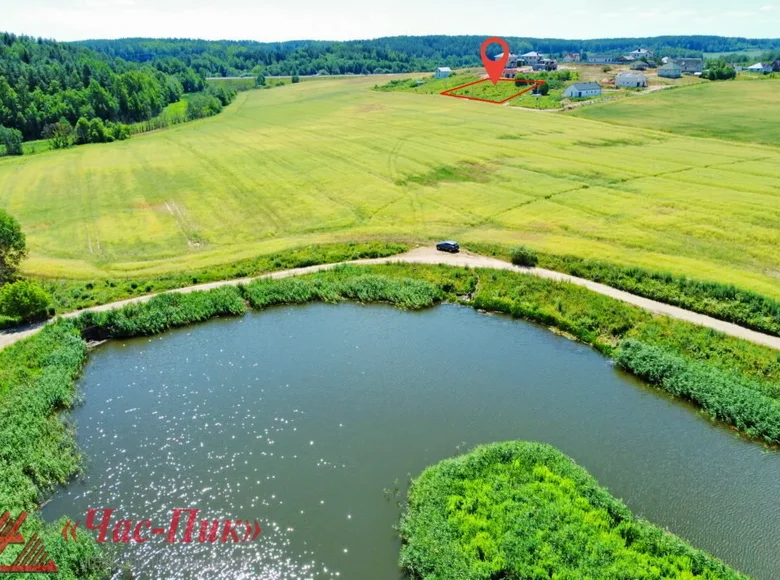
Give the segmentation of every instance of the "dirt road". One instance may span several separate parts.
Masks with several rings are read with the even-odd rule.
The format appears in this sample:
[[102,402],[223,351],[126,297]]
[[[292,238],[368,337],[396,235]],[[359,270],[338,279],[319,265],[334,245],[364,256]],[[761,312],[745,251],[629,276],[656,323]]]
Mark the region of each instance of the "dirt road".
[[[634,305],[653,313],[664,315],[714,329],[731,336],[780,350],[780,338],[754,331],[704,315],[628,293],[599,283],[544,269],[519,267],[497,259],[464,252],[455,255],[436,251],[433,247],[421,247],[400,255],[384,258],[360,260],[300,268],[266,274],[258,278],[281,278],[326,270],[345,263],[369,265],[397,262],[431,264],[442,264],[515,271],[553,280],[568,282]],[[11,344],[38,332],[44,324],[40,324],[12,330],[0,331],[0,350]],[[156,294],[144,296],[94,307],[64,315],[65,318],[78,316],[82,311],[102,311],[119,308],[131,303],[146,302]],[[183,288],[170,291],[183,293],[211,289],[222,286],[246,283],[256,278],[249,278],[216,282]]]

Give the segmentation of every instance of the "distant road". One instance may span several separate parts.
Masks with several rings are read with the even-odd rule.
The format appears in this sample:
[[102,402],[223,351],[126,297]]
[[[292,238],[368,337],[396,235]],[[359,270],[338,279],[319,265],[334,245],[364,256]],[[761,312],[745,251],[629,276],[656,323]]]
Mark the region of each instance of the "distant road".
[[[373,265],[391,263],[407,263],[440,264],[514,271],[552,280],[571,283],[636,306],[653,313],[670,317],[713,329],[728,335],[780,350],[780,338],[751,330],[701,314],[625,292],[599,283],[546,269],[519,267],[498,259],[465,252],[454,255],[437,251],[431,247],[421,247],[402,254],[383,258],[359,260],[299,268],[270,273],[253,278],[227,280],[187,287],[169,291],[184,293],[207,290],[223,286],[245,284],[255,279],[268,278],[276,279],[328,270],[342,264]],[[11,330],[0,331],[0,350],[40,331],[44,323]],[[129,304],[146,302],[157,294],[144,296],[89,308],[63,315],[64,318],[72,318],[85,311],[97,312],[120,308]]]

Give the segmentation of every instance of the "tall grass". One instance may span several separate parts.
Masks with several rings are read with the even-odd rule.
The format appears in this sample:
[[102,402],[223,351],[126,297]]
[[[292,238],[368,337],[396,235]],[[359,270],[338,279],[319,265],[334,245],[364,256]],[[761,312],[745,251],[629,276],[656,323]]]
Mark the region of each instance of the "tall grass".
[[403,542],[399,564],[411,578],[475,580],[506,578],[586,578],[596,580],[630,579],[635,580],[670,578],[733,579],[746,578],[710,555],[694,548],[679,538],[642,519],[634,517],[626,506],[598,484],[591,475],[553,447],[538,443],[517,441],[479,446],[468,454],[443,461],[426,469],[410,486],[406,510],[399,525],[399,534]]

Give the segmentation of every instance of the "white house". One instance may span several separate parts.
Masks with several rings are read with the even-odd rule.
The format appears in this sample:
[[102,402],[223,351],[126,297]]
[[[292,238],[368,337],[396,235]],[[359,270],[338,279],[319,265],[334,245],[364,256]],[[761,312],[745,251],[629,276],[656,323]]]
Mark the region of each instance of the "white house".
[[642,87],[646,87],[648,82],[645,75],[637,73],[620,73],[615,78],[615,83],[617,87],[635,88]]
[[682,73],[690,73],[694,74],[698,72],[700,74],[703,70],[703,58],[691,58],[685,57],[683,58],[678,58],[673,60],[674,64],[678,65],[680,68]]
[[596,82],[582,82],[580,83],[575,83],[569,86],[564,92],[564,97],[575,98],[594,97],[602,95],[601,87]]
[[523,59],[526,65],[533,65],[538,63],[545,58],[543,54],[533,51],[521,55],[520,59]]
[[648,60],[653,58],[653,52],[648,49],[642,48],[641,47],[629,53],[634,59],[648,59]]
[[581,57],[580,53],[568,53],[563,57],[562,62],[566,63],[579,62],[580,62],[581,58]]
[[452,73],[452,71],[450,67],[440,67],[435,70],[434,77],[437,79],[445,78],[449,77]]
[[771,73],[773,69],[772,65],[769,65],[761,63],[757,63],[753,65],[742,70],[749,72],[760,73],[766,74]]
[[604,54],[588,54],[587,62],[594,64],[613,64],[617,62],[617,58],[616,57]]

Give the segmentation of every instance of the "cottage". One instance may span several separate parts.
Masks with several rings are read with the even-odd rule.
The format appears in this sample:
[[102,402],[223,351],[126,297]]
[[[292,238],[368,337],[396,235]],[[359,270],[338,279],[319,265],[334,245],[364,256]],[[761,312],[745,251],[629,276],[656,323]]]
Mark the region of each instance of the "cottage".
[[633,88],[646,87],[647,85],[647,77],[639,73],[621,73],[616,76],[615,81],[617,87]]
[[682,73],[690,73],[688,74],[701,73],[703,70],[703,58],[678,58],[673,61],[676,65],[680,67]]
[[647,70],[649,66],[647,62],[641,61],[635,61],[635,62],[631,64],[630,69],[633,70],[643,71]]
[[618,60],[613,56],[602,54],[589,54],[587,62],[593,64],[615,64]]
[[521,55],[521,59],[523,60],[525,64],[533,66],[541,61],[545,58],[543,54],[533,51]]
[[575,83],[569,86],[564,92],[564,97],[575,98],[594,97],[602,95],[601,87],[596,82],[583,82],[581,83]]
[[632,56],[628,55],[624,55],[617,58],[617,62],[623,64],[634,62],[636,59]]
[[581,54],[579,53],[568,53],[563,57],[562,62],[566,63],[579,62],[581,61]]
[[648,60],[653,58],[653,53],[651,50],[640,47],[630,53],[629,52],[630,56],[637,60],[642,59],[648,59]]
[[753,65],[742,70],[749,72],[766,74],[771,73],[773,69],[772,65],[769,65],[761,63],[757,63]]
[[682,75],[682,70],[680,66],[674,62],[669,62],[658,68],[658,76],[666,78],[680,78]]
[[449,77],[452,73],[452,71],[450,67],[440,67],[436,69],[434,76],[436,79],[440,79]]

